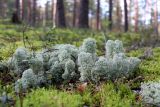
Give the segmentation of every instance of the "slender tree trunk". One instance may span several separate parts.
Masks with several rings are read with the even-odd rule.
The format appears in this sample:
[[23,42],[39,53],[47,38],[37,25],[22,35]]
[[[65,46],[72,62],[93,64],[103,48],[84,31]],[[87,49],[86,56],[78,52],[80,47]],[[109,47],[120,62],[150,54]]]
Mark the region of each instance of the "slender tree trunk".
[[47,1],[47,3],[45,5],[45,16],[47,22],[49,19],[49,13],[48,15],[49,9],[49,1]]
[[64,1],[62,0],[57,0],[57,14],[56,12],[57,18],[57,26],[60,27],[66,27],[65,15],[64,8]]
[[118,30],[121,30],[121,20],[122,22],[121,17],[122,17],[121,13],[121,9],[119,0],[117,0],[116,5],[116,26]]
[[16,0],[15,5],[16,9],[16,13],[19,19],[20,17],[20,0]]
[[27,5],[28,3],[27,8],[27,20],[30,25],[32,22],[32,16],[31,12],[32,8],[31,4],[32,4],[31,0],[28,0]]
[[97,5],[96,18],[96,27],[98,31],[100,28],[100,0],[97,0]]
[[[146,3],[145,12],[146,12],[145,17],[145,23],[146,23],[148,18],[147,14],[149,13],[151,9],[151,5],[150,0],[146,0],[145,3]],[[152,17],[152,16],[151,15],[151,17]]]
[[20,0],[20,19],[23,20],[23,14],[22,16],[23,12],[23,0]]
[[81,0],[75,0],[76,4],[75,13],[75,27],[79,27],[79,22],[80,10],[81,12],[80,8]]
[[56,7],[57,3],[57,0],[52,0],[52,23],[54,28],[56,25],[56,12],[57,8],[56,10],[57,5]]
[[124,0],[124,15],[125,13],[124,22],[124,31],[127,32],[128,30],[128,13],[127,4],[127,0]]
[[35,26],[36,24],[37,12],[37,0],[33,0],[33,6],[32,19],[33,20],[32,25]]
[[77,13],[76,12],[77,4],[77,0],[74,0],[74,4],[73,15],[73,25],[75,28],[76,24],[76,19]]
[[45,11],[44,16],[45,18],[44,21],[45,19],[44,23],[45,21],[44,26],[47,24],[48,24],[49,16],[49,1],[47,1],[45,5]]
[[12,14],[12,21],[13,23],[17,23],[17,24],[21,22],[20,19],[20,0],[16,0],[15,3],[15,7],[16,11]]
[[3,8],[4,1],[2,0],[0,2],[0,18],[3,18],[3,10],[2,12]]
[[42,14],[42,7],[40,6],[36,7],[38,8],[37,11],[38,9],[37,13],[37,17],[38,25],[41,26],[42,24],[42,20],[43,22],[42,17],[43,17]]
[[21,0],[21,19],[24,20],[25,18],[25,0]]
[[155,32],[157,36],[158,34],[158,11],[157,2],[159,1],[156,0],[155,4],[154,8],[155,6],[154,13],[154,22]]
[[135,0],[135,32],[139,31],[138,30],[138,0]]
[[5,18],[6,16],[6,10],[7,6],[5,0],[0,0],[0,18]]
[[78,27],[81,28],[89,28],[89,20],[88,16],[89,12],[89,0],[80,0],[80,6],[79,10],[80,8],[79,18]]
[[113,5],[112,0],[109,0],[109,20],[108,18],[109,22],[109,30],[112,30],[112,15]]

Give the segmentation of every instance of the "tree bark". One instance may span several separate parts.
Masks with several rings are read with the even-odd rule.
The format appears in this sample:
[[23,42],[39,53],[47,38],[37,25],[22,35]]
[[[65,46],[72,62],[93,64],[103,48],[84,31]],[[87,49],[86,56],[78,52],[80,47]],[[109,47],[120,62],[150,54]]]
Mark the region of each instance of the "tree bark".
[[138,0],[136,0],[135,3],[135,13],[136,11],[135,16],[135,32],[139,31],[138,30]]
[[47,3],[45,5],[45,18],[47,22],[49,19],[49,13],[48,15],[49,11],[49,1],[47,1]]
[[32,19],[32,25],[35,26],[36,24],[37,12],[37,0],[33,0],[33,6]]
[[119,30],[121,30],[121,24],[122,18],[120,17],[122,17],[120,4],[119,0],[117,0],[116,3],[116,28]]
[[109,20],[108,18],[109,24],[109,30],[112,30],[112,15],[113,5],[112,0],[109,0]]
[[56,11],[57,19],[57,26],[59,27],[63,27],[61,28],[66,27],[65,15],[64,8],[64,1],[62,0],[57,0],[57,11],[56,9],[57,13]]
[[21,0],[21,19],[24,20],[25,18],[25,12],[24,14],[25,6],[24,2],[25,4],[24,0]]
[[75,10],[75,27],[78,27],[79,25],[79,20],[80,10],[80,6],[81,0],[75,0],[76,5]]
[[154,8],[155,6],[154,13],[154,27],[156,35],[160,34],[159,33],[158,30],[158,11],[157,2],[159,1],[156,0],[155,4]]
[[12,22],[18,24],[21,22],[20,19],[20,0],[16,0],[15,3],[15,7],[16,11],[12,14]]
[[27,5],[28,3],[27,10],[27,19],[29,24],[31,24],[32,20],[32,16],[31,12],[32,8],[31,5],[32,4],[31,0],[28,0]]
[[16,11],[16,15],[17,13],[18,18],[20,18],[20,0],[16,0],[15,5]]
[[75,28],[76,24],[76,17],[77,13],[76,12],[77,4],[77,0],[74,0],[74,4],[73,13],[73,25]]
[[56,9],[57,5],[56,7],[57,3],[57,0],[52,0],[52,23],[54,28],[56,25]]
[[7,8],[6,10],[7,6],[5,0],[0,0],[0,18],[5,18],[6,16],[6,12]]
[[127,32],[128,30],[128,13],[127,4],[127,0],[124,0],[124,15],[125,13],[124,20],[124,31]]
[[78,27],[81,28],[89,28],[89,22],[88,24],[89,20],[88,16],[89,12],[89,0],[80,0],[80,4],[79,11],[80,11],[78,21],[79,19],[78,23]]
[[97,0],[97,5],[96,18],[96,27],[98,31],[100,28],[100,0]]

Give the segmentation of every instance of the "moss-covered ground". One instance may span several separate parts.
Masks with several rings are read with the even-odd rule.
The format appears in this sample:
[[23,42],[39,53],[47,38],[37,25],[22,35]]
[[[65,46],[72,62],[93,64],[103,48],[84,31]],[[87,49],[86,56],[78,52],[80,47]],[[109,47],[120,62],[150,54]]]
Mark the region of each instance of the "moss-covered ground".
[[[123,78],[114,82],[109,81],[103,82],[99,85],[91,84],[84,85],[79,83],[75,84],[70,84],[66,86],[62,85],[61,87],[51,86],[44,88],[32,89],[23,95],[17,95],[14,93],[13,82],[11,81],[5,81],[0,78],[1,83],[0,86],[0,96],[3,96],[4,91],[13,98],[13,104],[8,104],[8,107],[12,105],[16,107],[20,107],[22,103],[24,107],[140,107],[145,106],[141,101],[141,96],[137,95],[134,91],[139,89],[141,82],[148,81],[156,81],[160,79],[160,47],[153,48],[153,57],[145,59],[143,59],[141,63],[139,68],[136,73],[132,78],[127,79]],[[14,52],[17,47],[26,47],[33,51],[37,51],[43,48],[49,47],[55,44],[63,44],[61,43],[68,44],[66,43],[73,44],[79,46],[84,38],[91,37],[97,39],[97,51],[99,55],[103,55],[105,50],[104,48],[105,40],[112,39],[118,39],[122,40],[126,49],[132,45],[140,40],[140,34],[130,33],[115,33],[109,32],[111,33],[102,34],[105,32],[100,32],[89,30],[69,29],[65,29],[33,28],[29,28],[23,25],[13,25],[6,21],[0,21],[0,61],[4,61],[8,59]],[[137,57],[142,56],[147,47],[143,47],[145,48],[140,48],[136,50],[131,50],[126,52],[128,56],[133,56]],[[4,77],[8,78],[8,74],[0,73],[0,77]],[[0,103],[0,107],[4,104]]]

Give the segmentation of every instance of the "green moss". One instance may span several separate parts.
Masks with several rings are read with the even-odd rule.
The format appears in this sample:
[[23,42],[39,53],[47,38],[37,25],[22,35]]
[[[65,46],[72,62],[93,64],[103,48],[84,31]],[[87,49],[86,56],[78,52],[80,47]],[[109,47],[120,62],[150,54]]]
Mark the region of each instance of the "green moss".
[[97,94],[98,97],[99,95],[100,101],[99,99],[100,103],[100,106],[105,107],[129,107],[133,106],[135,107],[139,107],[140,105],[140,101],[139,104],[137,101],[136,103],[135,97],[136,97],[134,93],[133,93],[126,85],[122,84],[117,85],[119,84],[114,85],[113,83],[108,83],[106,84],[105,84],[102,86],[100,90]]
[[[99,87],[95,87],[99,89],[88,87],[87,90],[82,94],[75,92],[64,92],[57,90],[53,88],[47,89],[42,88],[42,89],[33,90],[31,93],[27,93],[26,97],[24,99],[24,107],[30,107],[28,106],[37,107],[41,106],[50,107],[57,107],[61,106],[68,107],[80,107],[84,105],[92,106],[113,107],[128,107],[132,106],[137,107],[142,105],[136,104],[135,95],[130,89],[130,88],[123,84],[115,85],[112,83],[106,83]],[[103,55],[105,51],[104,47],[105,45],[105,38],[102,32],[92,31],[94,30],[71,29],[57,29],[45,30],[41,28],[30,28],[25,32],[25,36],[30,42],[35,51],[39,50],[44,47],[49,47],[55,44],[60,44],[67,43],[79,46],[82,44],[82,40],[89,37],[96,39],[97,43],[97,51],[98,55]],[[14,25],[8,22],[7,20],[2,22],[0,19],[0,60],[6,60],[12,55],[14,51],[17,47],[24,46],[22,34],[22,25]],[[138,75],[142,75],[144,77],[144,81],[155,80],[160,80],[160,48],[153,49],[154,53],[153,57],[149,59],[142,60],[138,71]],[[132,33],[118,33],[112,32],[106,35],[107,40],[110,39],[114,40],[118,39],[122,41],[125,47],[129,46],[133,43],[137,42],[141,39],[140,34]],[[138,57],[143,55],[145,49],[143,48],[141,49],[135,50],[128,53],[128,56]],[[7,87],[8,93],[14,93],[13,89]],[[0,96],[4,90],[0,84]],[[136,88],[140,83],[139,81],[133,84]],[[17,100],[17,106],[19,106],[19,100]],[[27,41],[27,47],[30,47]]]
[[[32,92],[28,94],[27,95],[24,99],[23,102],[23,107],[81,107],[83,105],[82,98],[81,96],[77,94],[73,94],[65,92],[63,92],[53,89],[48,89],[42,88],[40,89],[32,90]],[[18,101],[16,105],[18,107],[19,107],[20,102]]]
[[[152,58],[147,59],[143,60],[142,61],[139,68],[139,72],[142,76],[143,75],[145,81],[153,80],[158,79],[159,81],[160,77],[160,70],[159,72],[160,68],[160,53],[159,55],[160,51],[160,48],[154,48],[153,50],[153,54],[154,54]],[[130,52],[128,55],[134,56],[138,57],[136,56],[142,56],[144,52],[145,49],[138,49],[140,50],[135,50]]]

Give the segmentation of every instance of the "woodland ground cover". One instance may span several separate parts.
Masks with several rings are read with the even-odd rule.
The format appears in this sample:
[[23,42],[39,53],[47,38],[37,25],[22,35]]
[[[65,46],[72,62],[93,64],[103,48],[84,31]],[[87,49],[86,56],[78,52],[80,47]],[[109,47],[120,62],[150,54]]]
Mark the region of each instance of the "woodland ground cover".
[[[141,82],[156,81],[160,79],[160,73],[159,75],[160,65],[159,67],[160,61],[160,47],[153,48],[153,56],[149,58],[144,58],[134,76],[130,78],[123,78],[119,79],[114,82],[109,81],[103,82],[97,85],[91,83],[87,84],[88,85],[79,83],[57,86],[49,86],[45,88],[32,89],[22,95],[17,95],[20,97],[16,97],[14,90],[13,84],[15,80],[8,72],[4,73],[0,72],[0,79],[1,83],[0,88],[0,95],[5,97],[7,92],[7,96],[10,96],[12,101],[9,101],[8,106],[12,105],[17,106],[22,106],[22,102],[24,107],[28,107],[29,106],[34,107],[38,106],[53,107],[66,107],[91,106],[96,107],[94,106],[100,107],[98,106],[105,107],[129,107],[131,106],[136,107],[147,106],[141,102],[142,98],[135,92],[140,89]],[[22,25],[12,25],[6,21],[0,24],[1,31],[0,29],[0,61],[2,62],[6,60],[12,56],[17,47],[24,46],[32,51],[38,51],[43,48],[50,48],[51,45],[58,44],[67,43],[79,46],[82,44],[83,39],[90,37],[97,39],[97,50],[98,55],[104,55],[105,51],[104,44],[105,46],[105,38],[114,40],[117,39],[122,40],[124,44],[126,50],[127,56],[131,56],[140,57],[144,55],[144,51],[148,48],[146,47],[136,49],[135,44],[141,41],[141,34],[129,33],[113,33],[111,32],[104,35],[103,32],[97,32],[89,30],[66,29],[32,28],[28,28]],[[131,45],[136,50],[130,50]],[[3,105],[3,101],[1,104]]]

